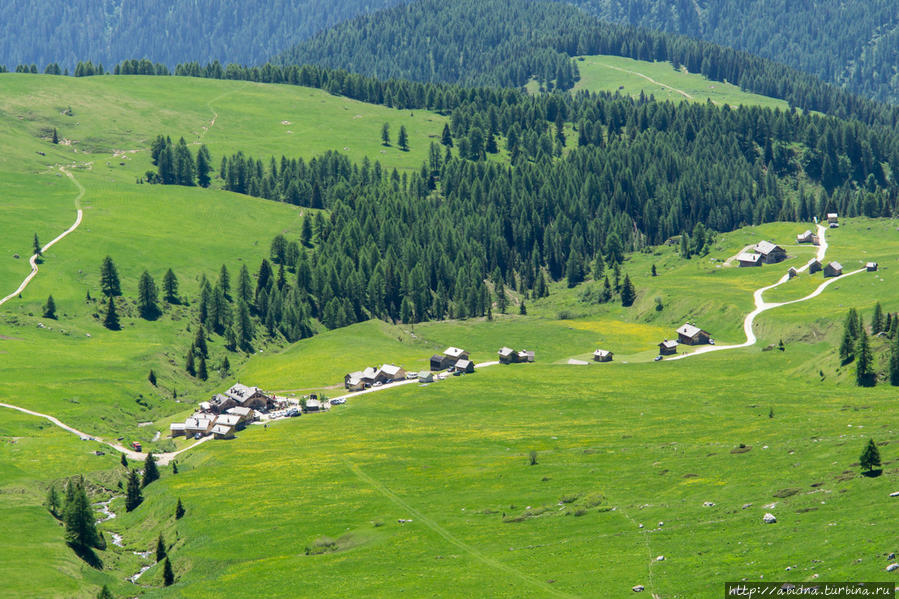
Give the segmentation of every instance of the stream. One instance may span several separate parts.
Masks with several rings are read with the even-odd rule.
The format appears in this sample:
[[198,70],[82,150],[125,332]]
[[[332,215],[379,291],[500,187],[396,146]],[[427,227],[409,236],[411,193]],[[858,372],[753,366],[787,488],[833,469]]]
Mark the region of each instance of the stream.
[[[109,506],[112,500],[117,498],[113,497],[108,500],[96,503],[92,506],[104,516],[95,522],[100,524],[116,518],[116,513],[111,510]],[[152,564],[142,566],[137,572],[128,578],[131,583],[136,584],[140,577],[154,565]],[[111,539],[111,543],[117,547],[124,548],[122,535],[108,530]],[[133,554],[145,559],[150,559],[151,551],[132,551]]]

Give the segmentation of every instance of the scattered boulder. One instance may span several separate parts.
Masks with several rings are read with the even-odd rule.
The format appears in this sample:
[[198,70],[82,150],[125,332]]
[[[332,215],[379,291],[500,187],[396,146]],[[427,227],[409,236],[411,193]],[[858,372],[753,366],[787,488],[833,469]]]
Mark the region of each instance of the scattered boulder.
[[656,561],[660,562],[665,560],[665,559],[664,555],[660,555],[656,557]]
[[636,586],[632,587],[632,591],[637,592],[641,592],[644,590],[644,586],[642,585],[634,585]]
[[886,571],[891,572],[896,570],[899,569],[899,563],[891,563],[886,567]]
[[777,522],[776,518],[773,514],[769,513],[765,513],[763,517],[763,519],[764,523],[768,524],[772,524]]
[[742,505],[742,509],[744,509],[744,510],[749,508],[752,507],[752,503],[747,503]]

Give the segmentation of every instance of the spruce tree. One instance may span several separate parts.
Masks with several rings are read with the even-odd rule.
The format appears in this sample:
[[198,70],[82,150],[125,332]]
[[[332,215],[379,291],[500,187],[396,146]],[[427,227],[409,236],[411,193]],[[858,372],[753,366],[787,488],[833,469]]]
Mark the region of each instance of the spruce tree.
[[121,457],[120,461],[121,465],[127,469],[128,468],[128,464],[127,457],[125,453],[121,453]]
[[96,599],[114,599],[114,597],[109,589],[107,585],[104,585],[98,594]]
[[597,251],[595,256],[592,271],[594,281],[598,281],[603,274],[605,269],[605,263],[602,256],[601,252]]
[[859,340],[856,347],[856,381],[858,386],[873,386],[876,382],[874,379],[875,375],[874,370],[873,357],[867,334],[862,328]]
[[39,240],[37,233],[35,233],[33,239],[33,255],[40,257],[42,256],[42,247]]
[[226,298],[230,297],[231,287],[230,278],[230,274],[226,265],[224,263],[220,269],[218,282],[218,286],[221,290],[223,294]]
[[167,556],[164,562],[163,578],[164,586],[171,586],[174,582],[174,575],[170,560]]
[[311,218],[304,216],[301,227],[300,241],[302,245],[306,247],[310,247],[313,234],[312,227]]
[[126,491],[125,505],[128,512],[132,511],[139,506],[143,499],[141,491],[141,486],[139,477],[136,469],[131,469],[127,482]]
[[177,463],[174,461],[172,461],[172,474],[174,475],[178,474],[178,470]]
[[148,380],[154,387],[157,385],[157,381],[155,373],[153,369],[152,368],[149,372],[148,376]]
[[401,151],[409,151],[408,141],[408,137],[406,129],[404,125],[401,125],[398,136],[398,145]]
[[891,353],[889,365],[890,381],[891,385],[895,386],[899,386],[899,335],[897,338],[892,341],[891,348]]
[[58,144],[59,142],[58,133],[56,128],[53,129],[52,139],[52,143],[54,144]]
[[158,292],[155,282],[150,274],[145,270],[139,279],[137,304],[138,310],[142,317],[149,320],[157,317],[159,313],[158,298]]
[[142,487],[144,488],[159,478],[159,472],[152,451],[146,455],[145,465],[142,483]]
[[860,466],[865,470],[869,472],[881,466],[881,462],[879,450],[873,439],[869,439],[869,440],[859,459]]
[[204,381],[208,380],[208,373],[206,361],[205,357],[201,355],[198,362],[197,371],[197,378]]
[[55,485],[51,485],[48,490],[47,499],[47,507],[49,512],[55,517],[59,518],[60,506],[60,499],[57,491]]
[[117,313],[113,296],[109,296],[106,314],[103,323],[105,328],[112,330],[120,330],[120,325],[118,315]]
[[180,519],[184,516],[185,512],[185,510],[182,503],[180,497],[177,502],[177,503],[175,511],[175,517],[176,519]]
[[196,376],[196,368],[195,364],[194,349],[192,345],[186,359],[185,368],[186,372],[192,376]]
[[165,301],[173,304],[179,302],[178,293],[178,281],[176,276],[170,267],[165,274],[162,283],[164,299]]
[[102,292],[109,297],[121,295],[121,291],[119,278],[116,266],[110,256],[106,256],[101,267],[100,282]]
[[840,363],[845,365],[854,359],[855,355],[854,339],[852,333],[852,328],[848,319],[844,325],[844,331],[839,351]]
[[160,532],[157,542],[156,551],[156,561],[160,562],[167,556],[164,538],[162,533]]
[[382,145],[386,146],[390,146],[389,123],[385,122],[382,127],[381,133],[381,137]]
[[67,500],[63,515],[66,542],[73,546],[83,548],[98,547],[100,537],[97,532],[95,523],[96,519],[85,490],[83,480],[76,481],[70,481],[69,485],[74,487],[71,496],[71,500]]
[[628,307],[632,305],[636,298],[636,292],[634,287],[629,278],[629,275],[626,274],[621,290],[621,300],[622,306]]
[[523,299],[520,303],[519,310],[519,314],[522,315],[526,315],[527,311],[524,300]]
[[251,279],[246,264],[243,264],[239,274],[237,290],[237,298],[242,301],[248,304],[252,302],[254,297],[253,294],[253,289]]
[[508,301],[506,295],[505,287],[502,280],[500,278],[495,286],[495,291],[497,298],[497,307],[501,314],[505,314],[507,309]]
[[874,313],[872,318],[871,327],[871,331],[874,336],[884,330],[884,318],[882,308],[879,301],[875,304]]
[[52,295],[49,295],[47,301],[43,307],[42,314],[46,318],[56,319],[56,307],[55,302]]
[[230,363],[227,356],[224,356],[221,365],[220,373],[221,371],[222,376],[226,376],[230,371]]
[[656,266],[654,263],[651,268],[651,275],[652,277],[656,277],[657,275],[657,271]]
[[196,163],[197,178],[197,182],[200,186],[206,188],[211,184],[210,173],[212,170],[212,160],[207,146],[203,144],[198,151]]
[[209,356],[206,338],[207,337],[204,326],[201,324],[197,329],[193,345],[198,356],[204,358]]

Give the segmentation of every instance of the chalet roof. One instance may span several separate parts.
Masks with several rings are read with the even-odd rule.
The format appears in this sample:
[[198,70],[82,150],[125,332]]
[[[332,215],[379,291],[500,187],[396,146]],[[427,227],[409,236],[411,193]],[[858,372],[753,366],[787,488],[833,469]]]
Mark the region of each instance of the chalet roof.
[[499,355],[503,357],[511,356],[514,352],[515,351],[511,348],[503,346],[498,352]]
[[838,214],[836,213],[827,213],[827,218],[829,219],[833,218],[834,219],[838,218]]
[[205,430],[208,429],[212,422],[212,420],[208,418],[191,417],[191,418],[186,419],[184,424],[186,428],[193,428]]
[[222,394],[216,394],[210,399],[210,403],[217,404],[222,404],[227,402],[232,401],[230,397]]
[[181,431],[185,430],[187,424],[183,423],[172,423],[171,425],[170,423],[170,428],[171,432],[176,430]]
[[444,355],[454,358],[458,358],[462,356],[465,352],[465,350],[455,347],[449,347],[444,351]]
[[259,387],[250,387],[236,382],[226,393],[227,396],[239,403],[243,403],[248,399],[259,393],[261,393]]
[[224,414],[219,416],[216,420],[216,425],[235,426],[240,422],[240,416],[233,414]]
[[233,426],[218,424],[213,427],[211,432],[214,434],[222,434],[224,435],[232,433],[233,429]]
[[877,266],[877,262],[867,262],[866,264],[866,268],[876,268]]
[[798,274],[798,272],[796,268],[795,267],[791,267],[788,269],[788,273],[794,274]]
[[380,367],[380,371],[389,376],[394,376],[398,374],[402,369],[401,367],[394,365],[390,364],[386,364]]
[[833,261],[826,265],[833,269],[838,270],[842,270],[842,266],[839,262]]
[[607,350],[598,349],[594,351],[594,356],[603,357],[611,355],[613,353]]
[[519,359],[524,360],[532,361],[535,354],[535,352],[531,350],[522,350],[518,352]]
[[772,243],[765,240],[761,240],[755,247],[756,251],[762,255],[766,255],[776,250],[783,250],[777,245]]
[[760,261],[762,257],[761,254],[752,253],[746,252],[741,252],[737,257],[738,262],[746,262],[755,263]]
[[320,408],[324,405],[323,404],[320,400],[314,399],[310,399],[306,400],[306,407],[307,409],[314,408]]
[[456,362],[456,367],[460,369],[464,369],[468,368],[468,366],[472,364],[470,360],[465,359],[461,359]]
[[367,379],[374,380],[377,374],[377,370],[373,367],[367,367],[362,371],[361,376],[362,379]]
[[814,264],[820,265],[822,263],[816,258],[812,258],[808,263],[810,266]]
[[801,234],[797,235],[797,239],[798,241],[807,240],[811,240],[814,236],[814,234],[809,230],[807,230]]
[[667,349],[676,348],[678,344],[678,342],[674,340],[665,340],[659,344],[659,346]]
[[697,334],[704,331],[698,327],[689,323],[685,323],[684,325],[677,329],[677,333],[684,335],[691,338]]
[[246,416],[250,415],[255,411],[250,408],[246,407],[234,407],[225,411],[229,414],[240,416]]
[[431,360],[434,361],[443,361],[446,356],[442,354],[435,354],[431,356]]

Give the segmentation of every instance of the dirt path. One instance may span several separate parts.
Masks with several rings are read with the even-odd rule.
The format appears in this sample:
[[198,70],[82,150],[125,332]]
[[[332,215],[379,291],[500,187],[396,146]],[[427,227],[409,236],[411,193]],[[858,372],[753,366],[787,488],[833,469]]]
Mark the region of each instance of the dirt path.
[[367,474],[346,458],[342,458],[346,465],[357,477],[369,485],[391,501],[412,515],[445,540],[498,573],[513,576],[553,596],[569,598],[573,596],[553,588],[548,584],[486,555],[476,548],[455,537],[454,535],[405,501],[380,482]]
[[[76,219],[73,225],[41,248],[41,252],[44,253],[49,250],[52,246],[72,232],[81,224],[83,216],[82,210],[80,206],[80,200],[83,196],[85,192],[84,188],[70,172],[61,167],[60,169],[77,187],[80,190],[75,199],[76,211]],[[29,263],[31,267],[31,271],[15,291],[0,300],[0,306],[22,293],[31,281],[37,274],[39,270],[37,261],[39,256],[35,254],[30,258]]]
[[[753,293],[755,309],[745,317],[743,327],[747,340],[742,344],[719,346],[705,346],[689,353],[679,355],[666,359],[667,361],[676,360],[712,352],[748,347],[753,345],[758,341],[752,328],[755,318],[763,312],[782,306],[806,301],[818,296],[830,285],[845,278],[866,271],[865,267],[837,277],[825,280],[810,294],[802,298],[784,302],[764,302],[763,293],[790,280],[789,275],[785,274],[775,283],[758,289]],[[826,239],[826,228],[818,224],[819,245],[816,257],[819,261],[823,261],[828,247]],[[809,268],[807,264],[796,270],[802,272]]]
[[650,82],[664,88],[668,89],[681,95],[688,99],[694,99],[694,97],[686,92],[655,80],[648,76],[642,73],[606,64],[603,64],[608,68],[622,72],[638,76],[645,79]]

